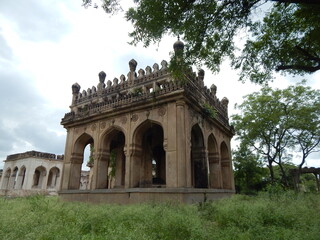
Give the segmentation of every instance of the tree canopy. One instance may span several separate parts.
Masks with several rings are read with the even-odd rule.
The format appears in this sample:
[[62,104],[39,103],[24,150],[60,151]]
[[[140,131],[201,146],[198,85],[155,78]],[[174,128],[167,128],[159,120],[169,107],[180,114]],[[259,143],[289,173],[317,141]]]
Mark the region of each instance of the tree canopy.
[[241,143],[253,152],[263,157],[270,171],[270,176],[272,180],[274,179],[273,166],[278,165],[282,174],[282,183],[286,186],[286,172],[284,168],[286,162],[292,160],[292,153],[298,153],[301,157],[300,170],[311,151],[312,152],[320,150],[320,91],[312,89],[301,84],[295,86],[290,86],[284,90],[278,89],[273,90],[269,87],[262,88],[260,92],[256,92],[246,96],[243,103],[237,107],[242,112],[232,116],[237,136]]
[[245,144],[240,144],[239,148],[235,151],[233,153],[234,175],[236,191],[239,193],[252,194],[257,192],[261,190],[265,187],[267,183],[266,179],[267,179],[268,172],[257,154],[253,154],[250,150]]
[[[133,0],[137,6],[126,11],[126,19],[133,23],[134,29],[130,34],[133,45],[141,42],[146,46],[161,40],[164,35],[169,34],[180,37],[185,42],[186,62],[194,64],[204,64],[214,72],[218,72],[222,61],[227,57],[231,58],[233,68],[241,70],[240,76],[241,80],[249,79],[254,82],[262,83],[271,79],[274,71],[296,74],[303,74],[315,72],[320,69],[320,14],[320,6],[318,1],[312,0],[247,0],[243,1],[229,0]],[[120,0],[102,0],[104,10],[108,13],[113,13],[120,8]],[[85,6],[91,5],[92,0],[83,0]],[[244,47],[236,42],[245,41]]]
[[269,13],[265,17],[262,22],[256,22],[251,25],[250,29],[252,36],[247,40],[240,57],[235,58],[233,62],[235,67],[241,69],[241,76],[242,80],[248,76],[252,82],[262,82],[271,78],[273,70],[301,75],[308,73],[312,73],[320,70],[320,39],[316,36],[320,36],[320,5],[286,4],[275,4]]

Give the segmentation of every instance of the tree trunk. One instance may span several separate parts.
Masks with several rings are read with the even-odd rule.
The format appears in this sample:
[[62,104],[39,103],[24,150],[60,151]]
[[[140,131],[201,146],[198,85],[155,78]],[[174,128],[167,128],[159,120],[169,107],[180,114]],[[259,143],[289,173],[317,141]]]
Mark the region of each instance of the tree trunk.
[[273,185],[275,181],[274,180],[274,175],[273,166],[272,165],[273,161],[269,159],[268,162],[268,167],[270,172],[270,176],[271,184]]
[[287,176],[283,167],[281,163],[278,163],[279,166],[281,171],[281,181],[284,187],[287,188],[289,187],[289,185],[288,181]]

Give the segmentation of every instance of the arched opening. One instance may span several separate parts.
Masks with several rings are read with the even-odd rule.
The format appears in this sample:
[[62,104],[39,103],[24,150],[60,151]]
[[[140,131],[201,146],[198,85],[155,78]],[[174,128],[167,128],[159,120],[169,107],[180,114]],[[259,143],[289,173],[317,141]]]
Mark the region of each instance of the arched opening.
[[166,169],[165,162],[165,152],[163,148],[163,146],[157,146],[153,148],[152,153],[152,184],[155,185],[162,185],[166,184],[165,167]]
[[8,189],[9,185],[9,181],[11,173],[11,169],[9,167],[5,172],[3,176],[2,184],[1,188],[4,189]]
[[83,155],[83,159],[81,167],[80,185],[79,189],[81,190],[85,190],[90,189],[90,173],[92,173],[91,170],[93,166],[94,160],[93,158],[94,154],[94,148],[93,143],[90,143],[85,146]]
[[125,135],[120,128],[113,127],[113,128],[108,130],[104,136],[102,141],[103,145],[102,144],[102,149],[99,153],[99,164],[97,180],[97,188],[123,188],[125,184],[125,165],[126,161],[125,150]]
[[109,150],[110,148],[110,157],[108,169],[108,188],[120,187],[124,187],[125,177],[125,160],[126,160],[124,152],[125,138],[123,132],[116,130],[114,130],[113,136],[111,140]]
[[15,187],[18,170],[18,167],[15,167],[12,172],[11,176],[10,177],[8,189],[14,189]]
[[213,134],[210,134],[209,138],[208,136],[208,151],[209,171],[209,180],[210,188],[221,188],[221,170],[219,158],[218,146],[215,138]]
[[[91,181],[89,172],[82,171],[82,166],[86,165],[90,165],[93,166],[94,150],[94,141],[92,137],[88,134],[84,132],[77,140],[74,145],[74,148],[71,157],[71,167],[70,171],[71,171],[69,182],[69,189],[90,189],[90,187]],[[84,160],[85,150],[85,149],[89,149],[89,152],[91,152],[90,156],[87,162]]]
[[220,150],[221,154],[221,164],[222,180],[223,188],[226,189],[230,189],[232,188],[231,183],[231,164],[229,152],[226,144],[225,143],[224,141],[223,143],[222,141]]
[[18,189],[22,189],[23,187],[24,181],[25,183],[26,167],[24,166],[23,165],[20,169],[17,179],[16,185],[15,188]]
[[42,189],[46,188],[45,187],[44,183],[45,185],[46,169],[42,166],[40,166],[36,168],[33,176],[33,183],[32,187],[35,188]]
[[83,158],[83,160],[81,168],[82,171],[89,171],[90,169],[90,165],[93,165],[93,160],[94,162],[93,157],[94,152],[93,144],[87,144],[84,149]]
[[208,188],[208,169],[206,161],[204,142],[202,131],[198,124],[197,124],[192,127],[191,134],[191,153],[192,175],[192,183],[195,188]]
[[58,180],[60,176],[60,172],[59,168],[55,167],[54,167],[52,168],[51,168],[48,175],[47,188],[56,188],[57,186]]
[[164,137],[163,128],[158,124],[148,120],[140,125],[135,132],[134,139],[135,146],[134,151],[133,162],[134,170],[132,182],[133,187],[164,187],[166,183],[166,156],[165,151],[163,147],[163,143]]

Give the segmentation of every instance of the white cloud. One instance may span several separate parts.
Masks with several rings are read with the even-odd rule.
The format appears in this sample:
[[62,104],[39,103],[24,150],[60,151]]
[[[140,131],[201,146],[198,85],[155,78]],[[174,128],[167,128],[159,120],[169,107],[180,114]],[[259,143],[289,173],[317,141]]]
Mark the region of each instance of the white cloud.
[[[6,155],[31,150],[45,151],[60,154],[64,151],[65,131],[59,123],[71,102],[71,85],[77,81],[84,90],[98,84],[98,73],[102,70],[106,72],[107,78],[111,80],[129,71],[128,63],[133,57],[138,63],[137,69],[159,63],[164,59],[169,61],[169,53],[176,38],[165,37],[159,45],[152,46],[147,49],[140,46],[135,47],[126,43],[130,41],[127,34],[133,27],[125,21],[123,13],[110,17],[100,9],[84,9],[81,5],[81,1],[67,0],[63,1],[49,0],[45,1],[33,0],[28,1],[20,0],[0,2],[0,82],[1,86],[0,105],[0,160],[5,159]],[[252,83],[243,84],[237,81],[238,76],[226,63],[222,66],[220,75],[213,75],[207,70],[205,80],[208,87],[213,83],[218,87],[217,94],[221,100],[225,95],[230,100],[229,112],[233,113],[233,105],[242,101],[242,96],[260,88]],[[319,88],[320,82],[313,80],[320,77],[320,73],[308,78],[313,79],[310,83]],[[285,85],[289,82],[285,78],[280,78],[283,84],[276,81],[275,85]],[[133,1],[121,1],[127,6]]]
[[13,1],[4,1],[0,2],[1,11],[1,15],[12,23],[10,25],[15,32],[19,34],[22,39],[33,41],[39,41],[48,40],[50,41],[58,39],[66,33],[71,27],[68,22],[66,22],[64,17],[61,13],[60,6],[56,1],[52,0],[41,1],[35,0],[23,1],[25,0],[17,0]]

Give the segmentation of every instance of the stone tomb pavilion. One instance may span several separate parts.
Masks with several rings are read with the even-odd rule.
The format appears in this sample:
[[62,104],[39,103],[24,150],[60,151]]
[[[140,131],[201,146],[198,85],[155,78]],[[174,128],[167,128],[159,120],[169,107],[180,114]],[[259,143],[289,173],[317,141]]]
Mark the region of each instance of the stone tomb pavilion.
[[[212,85],[209,90],[204,84],[204,71],[200,70],[197,75],[191,71],[185,74],[183,81],[174,81],[170,75],[166,61],[162,61],[160,67],[156,62],[152,67],[148,66],[144,69],[140,69],[136,72],[137,62],[132,59],[129,63],[130,70],[125,78],[124,74],[105,83],[106,75],[103,71],[99,73],[99,84],[80,92],[80,85],[76,82],[72,87],[72,103],[70,107],[71,111],[64,116],[61,123],[67,130],[67,134],[64,163],[60,195],[63,200],[76,201],[115,203],[123,204],[158,201],[172,201],[188,203],[199,202],[229,196],[234,193],[234,182],[232,169],[230,141],[234,132],[228,121],[228,98],[220,100],[216,97],[216,86]],[[92,160],[89,164],[90,169],[89,189],[80,190],[81,169],[85,147],[90,144],[92,151]],[[175,50],[183,48],[183,44],[180,40],[174,44]]]
[[7,158],[4,162],[4,169],[2,178],[0,182],[0,196],[26,196],[36,194],[45,194],[56,195],[60,187],[61,175],[63,164],[63,155],[57,155],[48,153],[33,151],[27,151],[29,152],[19,153],[7,156]]

